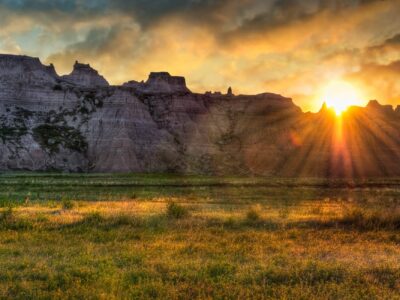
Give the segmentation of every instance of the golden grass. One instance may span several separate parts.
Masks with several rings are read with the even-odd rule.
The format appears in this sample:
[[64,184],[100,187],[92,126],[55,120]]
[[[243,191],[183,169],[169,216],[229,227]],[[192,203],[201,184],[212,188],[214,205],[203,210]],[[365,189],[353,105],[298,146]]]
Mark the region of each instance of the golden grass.
[[[398,299],[400,286],[400,238],[393,222],[399,214],[396,208],[369,210],[355,203],[320,201],[301,202],[296,205],[283,206],[268,204],[196,203],[180,198],[159,197],[151,201],[134,200],[95,202],[74,200],[72,209],[63,209],[62,204],[42,205],[38,203],[13,208],[11,215],[0,220],[0,298],[97,298],[110,299],[125,298],[196,299],[223,298],[234,299],[243,298],[266,299],[270,298],[297,299],[356,299],[365,298]],[[184,218],[178,219],[167,216],[167,206],[172,200],[191,212]]]

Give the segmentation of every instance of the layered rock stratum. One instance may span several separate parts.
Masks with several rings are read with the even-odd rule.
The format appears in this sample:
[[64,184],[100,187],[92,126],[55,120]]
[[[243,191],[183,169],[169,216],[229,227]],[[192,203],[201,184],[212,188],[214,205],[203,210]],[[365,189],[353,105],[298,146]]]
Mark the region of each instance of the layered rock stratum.
[[105,78],[88,65],[76,63],[71,75],[59,76],[52,65],[44,66],[39,59],[25,56],[0,55],[0,170],[64,171],[73,172],[167,172],[197,174],[287,176],[359,177],[400,175],[400,109],[381,105],[376,101],[371,101],[366,108],[352,107],[339,119],[325,106],[319,113],[304,113],[290,99],[271,93],[255,95],[233,95],[231,88],[227,94],[213,93],[200,94],[191,92],[186,86],[185,77],[171,76],[168,72],[151,73],[146,82],[130,81],[120,86],[109,85]]

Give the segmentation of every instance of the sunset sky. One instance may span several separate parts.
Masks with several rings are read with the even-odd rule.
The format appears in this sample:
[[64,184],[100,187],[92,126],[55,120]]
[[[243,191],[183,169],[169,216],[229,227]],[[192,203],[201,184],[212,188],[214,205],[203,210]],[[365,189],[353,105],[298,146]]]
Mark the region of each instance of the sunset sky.
[[133,0],[129,1],[123,0],[0,0],[0,52],[36,56],[46,63],[54,63],[58,74],[70,73],[75,60],[91,64],[113,84],[120,84],[126,81],[146,79],[149,71],[168,71],[172,74],[185,76],[190,90],[197,92],[212,90],[225,91],[231,85],[236,94],[245,93],[275,92],[292,98],[305,111],[317,111],[322,104],[322,91],[331,81],[343,80],[355,86],[365,100],[377,99],[382,103],[400,105],[400,0],[200,0]]

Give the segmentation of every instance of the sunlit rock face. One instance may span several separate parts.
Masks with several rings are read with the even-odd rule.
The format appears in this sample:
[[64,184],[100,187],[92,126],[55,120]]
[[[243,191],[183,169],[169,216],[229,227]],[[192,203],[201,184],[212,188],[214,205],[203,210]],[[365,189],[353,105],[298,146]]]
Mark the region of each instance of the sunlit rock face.
[[121,86],[109,86],[106,80],[88,65],[77,63],[70,75],[59,77],[52,66],[43,66],[37,58],[5,55],[0,58],[0,170],[53,170],[77,172],[167,172],[205,174],[353,177],[400,175],[400,116],[398,111],[373,101],[365,108],[352,107],[340,120],[326,107],[316,114],[304,113],[289,99],[276,94],[240,95],[214,93],[198,94],[190,92],[183,77],[172,76],[165,72],[151,73],[146,82],[131,81]]

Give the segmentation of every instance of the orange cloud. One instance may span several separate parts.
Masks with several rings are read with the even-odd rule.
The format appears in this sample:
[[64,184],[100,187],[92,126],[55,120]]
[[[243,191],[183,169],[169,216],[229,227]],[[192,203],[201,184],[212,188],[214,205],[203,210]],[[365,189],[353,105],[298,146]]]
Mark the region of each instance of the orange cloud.
[[[2,7],[0,14],[2,29],[0,36],[0,51],[40,56],[47,63],[54,63],[59,73],[64,74],[70,71],[75,60],[89,63],[115,85],[132,79],[139,80],[145,79],[150,71],[168,71],[173,74],[186,76],[189,87],[194,91],[217,90],[225,91],[228,86],[233,86],[235,93],[257,93],[268,91],[290,96],[305,110],[319,110],[322,100],[317,98],[319,90],[331,80],[338,78],[346,78],[383,102],[387,100],[394,104],[397,99],[397,86],[393,81],[398,75],[385,67],[400,59],[399,45],[391,39],[400,33],[400,1],[317,0],[307,1],[244,0],[200,1],[192,2],[181,1],[130,3],[123,1],[104,2],[108,4],[103,10],[99,1],[93,9],[83,5],[79,0],[69,13],[61,6],[54,4],[47,11],[32,2],[30,9],[14,10]],[[386,84],[375,78],[373,71],[382,75]]]

